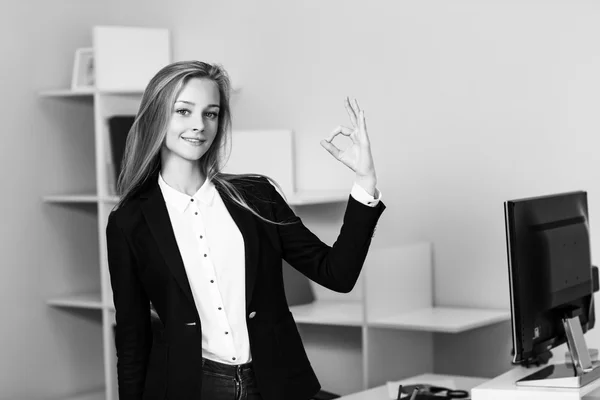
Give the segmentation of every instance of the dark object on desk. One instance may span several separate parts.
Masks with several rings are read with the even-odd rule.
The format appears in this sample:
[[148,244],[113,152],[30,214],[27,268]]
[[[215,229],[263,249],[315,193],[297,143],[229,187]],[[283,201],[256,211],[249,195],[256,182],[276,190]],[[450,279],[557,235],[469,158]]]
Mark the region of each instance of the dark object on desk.
[[[419,384],[415,385],[402,386],[399,390],[398,398],[401,398],[406,400],[410,400],[415,388],[417,392],[413,400],[430,400],[453,399],[468,399],[470,396],[468,391],[464,390],[456,390],[443,387],[425,384]],[[404,393],[404,397],[399,397],[403,395]]]
[[119,116],[114,116],[108,119],[108,124],[110,137],[110,141],[112,161],[114,166],[115,181],[116,183],[121,169],[121,165],[125,149],[126,139],[136,117],[132,115],[121,115]]
[[342,397],[338,395],[333,393],[322,390],[321,390],[310,400],[330,400],[339,398]]

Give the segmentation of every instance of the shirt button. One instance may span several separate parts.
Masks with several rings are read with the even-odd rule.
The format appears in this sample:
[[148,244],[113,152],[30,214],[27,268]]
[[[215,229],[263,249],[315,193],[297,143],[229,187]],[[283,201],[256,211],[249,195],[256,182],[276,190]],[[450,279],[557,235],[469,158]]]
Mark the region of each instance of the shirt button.
[[191,201],[192,202],[195,200],[192,198]]
[[228,333],[229,332],[225,332],[226,336]]
[[199,239],[203,239],[203,235],[198,236],[201,238]]
[[214,283],[214,280],[209,281],[212,283]]
[[222,307],[218,307],[218,310],[222,310]]
[[254,318],[256,314],[257,313],[253,311],[253,312],[250,313],[249,316],[250,319]]
[[198,215],[198,212],[195,212],[195,215]]
[[236,358],[237,357],[232,357],[232,361],[233,359],[235,362]]

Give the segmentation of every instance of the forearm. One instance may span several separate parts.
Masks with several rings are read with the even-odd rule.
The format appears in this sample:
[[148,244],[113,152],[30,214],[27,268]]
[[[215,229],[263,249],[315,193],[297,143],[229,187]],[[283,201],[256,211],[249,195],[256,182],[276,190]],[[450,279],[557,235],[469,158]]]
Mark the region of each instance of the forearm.
[[130,325],[120,328],[117,325],[117,372],[119,399],[141,399],[143,394],[146,373],[152,341],[152,335],[141,334],[139,329]]
[[334,263],[329,267],[336,270],[335,276],[337,277],[341,286],[341,292],[348,292],[353,289],[359,277],[369,250],[376,225],[381,214],[385,208],[384,204],[380,202],[376,207],[367,207],[350,197],[340,232],[336,241],[333,245],[328,255],[331,263]]
[[334,245],[330,247],[323,243],[303,225],[285,227],[280,229],[284,246],[284,257],[289,264],[317,283],[331,290],[339,292],[350,292],[355,285],[365,260],[376,224],[385,207],[381,202],[375,207],[367,207],[350,196],[340,233]]

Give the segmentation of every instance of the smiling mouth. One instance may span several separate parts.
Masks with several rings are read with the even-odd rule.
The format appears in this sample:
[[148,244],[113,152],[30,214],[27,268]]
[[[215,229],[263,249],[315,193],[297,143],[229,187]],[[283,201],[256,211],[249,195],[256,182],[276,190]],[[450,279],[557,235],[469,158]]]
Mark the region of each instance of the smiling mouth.
[[191,138],[182,137],[182,139],[188,142],[189,143],[197,145],[203,144],[203,143],[207,141],[205,139]]

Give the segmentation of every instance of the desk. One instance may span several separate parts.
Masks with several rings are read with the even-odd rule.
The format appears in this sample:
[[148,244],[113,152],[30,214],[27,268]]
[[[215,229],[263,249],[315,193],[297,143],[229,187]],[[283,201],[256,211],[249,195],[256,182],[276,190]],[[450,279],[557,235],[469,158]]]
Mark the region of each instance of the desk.
[[583,399],[588,400],[600,400],[600,380],[591,383],[580,389],[550,388],[519,387],[515,385],[515,381],[524,377],[545,367],[546,365],[534,368],[516,367],[509,371],[476,387],[471,389],[472,400],[561,400],[578,400]]
[[[488,380],[484,378],[465,377],[448,375],[430,374],[424,374],[405,379],[400,381],[401,384],[406,385],[418,383],[439,384],[445,385],[447,381],[451,381],[455,384],[451,389],[460,389],[469,390],[474,387],[482,384]],[[391,400],[388,394],[387,385],[383,385],[368,390],[341,397],[339,400]]]

